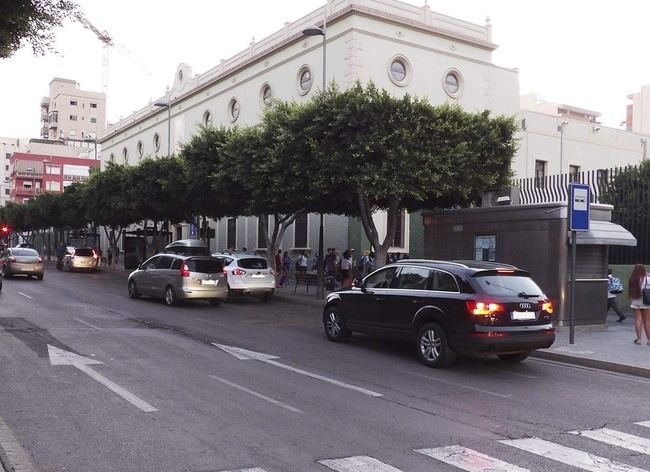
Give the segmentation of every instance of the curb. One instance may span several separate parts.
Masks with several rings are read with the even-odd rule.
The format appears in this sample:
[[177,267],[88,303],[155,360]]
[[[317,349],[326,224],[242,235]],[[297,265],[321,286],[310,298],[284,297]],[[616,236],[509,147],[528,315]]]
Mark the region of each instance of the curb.
[[531,352],[530,357],[560,362],[575,365],[635,376],[646,378],[650,378],[650,368],[616,363],[607,361],[575,356],[553,352],[539,350]]
[[279,294],[276,292],[273,296],[273,300],[289,303],[298,304],[317,307],[322,308],[324,305],[324,301],[314,299],[302,298],[297,297],[289,295]]

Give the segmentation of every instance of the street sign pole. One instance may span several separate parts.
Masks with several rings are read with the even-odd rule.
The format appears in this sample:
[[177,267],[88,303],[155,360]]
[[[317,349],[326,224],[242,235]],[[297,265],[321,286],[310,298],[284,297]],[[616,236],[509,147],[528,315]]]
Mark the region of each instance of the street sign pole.
[[570,344],[574,344],[575,336],[575,304],[576,298],[575,294],[576,274],[576,255],[577,233],[589,231],[590,213],[590,186],[583,184],[570,183],[569,186],[569,228],[571,232],[571,263],[570,286],[570,313],[569,317],[570,331]]

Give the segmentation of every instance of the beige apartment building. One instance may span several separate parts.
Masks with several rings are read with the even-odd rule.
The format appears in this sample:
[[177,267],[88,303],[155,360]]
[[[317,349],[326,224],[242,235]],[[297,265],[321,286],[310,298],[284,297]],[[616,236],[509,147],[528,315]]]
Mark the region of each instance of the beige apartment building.
[[102,136],[106,123],[106,96],[102,93],[81,90],[78,83],[73,80],[61,78],[53,78],[49,86],[49,96],[41,98],[41,135],[42,139],[82,141],[88,139],[96,139]]

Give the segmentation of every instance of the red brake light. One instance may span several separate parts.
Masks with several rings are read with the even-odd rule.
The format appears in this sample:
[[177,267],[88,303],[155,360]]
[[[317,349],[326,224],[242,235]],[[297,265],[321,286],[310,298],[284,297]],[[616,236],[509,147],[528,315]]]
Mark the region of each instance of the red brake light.
[[96,250],[91,251],[93,252],[93,256],[96,260],[98,258],[98,254],[94,251]]
[[542,310],[547,312],[549,314],[553,314],[554,308],[552,303],[550,302],[544,302],[542,306]]
[[38,259],[38,262],[43,262],[43,260],[40,256]]
[[231,274],[239,276],[247,274],[246,273],[246,271],[238,268],[231,270]]
[[183,263],[180,269],[180,273],[182,277],[189,277],[190,275],[190,271],[188,265],[185,263]]
[[497,312],[504,312],[504,306],[496,303],[483,302],[472,300],[467,300],[466,305],[469,313],[476,316],[489,316]]
[[10,262],[16,262],[16,261],[15,257],[11,256],[13,257],[9,257],[8,260]]
[[507,269],[497,269],[497,273],[515,273],[515,270]]

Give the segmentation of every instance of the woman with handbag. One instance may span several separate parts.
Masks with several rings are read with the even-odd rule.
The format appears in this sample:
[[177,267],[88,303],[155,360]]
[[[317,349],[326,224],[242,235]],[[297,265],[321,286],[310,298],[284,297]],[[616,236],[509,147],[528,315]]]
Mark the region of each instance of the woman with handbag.
[[642,334],[642,326],[645,330],[647,341],[647,345],[650,346],[650,274],[647,273],[645,267],[641,264],[636,264],[629,279],[628,288],[629,297],[631,301],[631,307],[634,313],[635,319],[636,338],[633,343],[640,345]]

